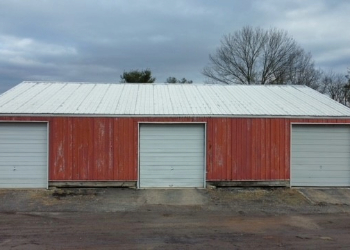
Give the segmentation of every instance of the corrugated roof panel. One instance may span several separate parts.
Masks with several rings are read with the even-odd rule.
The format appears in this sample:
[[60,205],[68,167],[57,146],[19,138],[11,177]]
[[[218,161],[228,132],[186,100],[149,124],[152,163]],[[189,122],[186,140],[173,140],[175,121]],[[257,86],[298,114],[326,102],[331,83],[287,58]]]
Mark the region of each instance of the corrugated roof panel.
[[[61,106],[64,102],[65,103],[69,96],[73,94],[75,92],[71,90],[79,87],[78,83],[73,85],[61,84],[55,84],[56,88],[50,88],[50,93],[47,94],[47,99],[45,102],[41,102],[41,105],[35,110],[39,113],[44,113],[42,114],[48,113],[52,113],[52,110],[56,110],[57,106]],[[40,99],[36,100],[40,102]]]
[[[293,115],[296,113],[303,115],[306,115],[305,110],[307,113],[307,109],[305,109],[305,106],[299,105],[295,105],[296,102],[299,102],[298,98],[289,98],[294,95],[291,93],[294,91],[292,85],[288,92],[288,93],[292,94],[289,97],[283,93],[283,87],[282,89],[278,86],[273,87],[275,88],[269,88],[265,90],[270,93],[266,94],[267,95],[271,101],[270,106],[276,107],[274,108],[277,109],[277,112],[286,113]],[[270,98],[273,97],[273,99]]]
[[94,112],[100,103],[100,101],[104,86],[98,86],[95,84],[91,84],[91,88],[90,88],[85,92],[87,93],[80,104],[77,108],[75,112],[77,113],[86,114],[94,114]]
[[[214,90],[214,89],[209,86],[208,86],[205,85],[198,88],[197,87],[197,91],[201,93],[206,104],[207,104],[208,112],[210,112],[210,114],[213,114],[221,112],[220,105],[220,104],[215,96],[212,95]],[[215,98],[212,98],[213,97]]]
[[281,116],[350,117],[350,109],[307,87],[301,86],[263,86],[184,84],[117,84],[38,82],[23,82],[0,96],[0,114],[16,114],[23,115],[27,114],[80,115],[100,115],[123,116],[133,115],[152,116]]
[[254,89],[252,89],[251,94],[247,95],[247,94],[242,87],[243,86],[237,86],[237,89],[230,88],[227,85],[217,97],[221,98],[219,97],[225,94],[222,92],[226,92],[230,94],[225,101],[230,103],[234,110],[231,110],[236,114],[241,114],[250,115],[253,113],[251,112],[259,113],[259,107],[255,105],[254,106],[255,100],[255,96]]
[[42,106],[43,107],[48,106],[46,103],[50,101],[53,97],[55,92],[56,93],[60,91],[60,89],[65,85],[55,85],[51,86],[47,84],[46,84],[45,88],[44,88],[40,91],[37,92],[37,93],[33,91],[32,93],[33,95],[20,107],[21,111],[25,113],[29,113],[33,110],[40,110]]
[[[201,99],[201,94],[196,87],[192,87],[190,91],[187,91],[185,92],[187,103],[186,113],[189,115],[200,114],[203,109],[199,109],[201,108],[199,107],[201,102],[200,97]],[[179,86],[180,88],[182,87],[180,86]]]
[[15,99],[19,98],[21,95],[25,95],[23,94],[34,85],[36,84],[34,83],[29,83],[25,85],[21,84],[17,85],[14,87],[5,92],[0,95],[0,107],[5,107],[5,108],[14,104]]
[[131,102],[135,99],[137,95],[130,95],[132,94],[131,90],[130,85],[124,85],[123,87],[123,91],[116,102],[118,102],[116,107],[115,108],[114,113],[119,114],[130,114],[129,110],[131,109]]
[[323,109],[316,105],[312,104],[313,100],[312,98],[306,97],[308,98],[303,97],[300,91],[297,87],[292,87],[294,88],[287,91],[286,92],[283,88],[279,91],[275,93],[276,98],[279,102],[280,107],[282,103],[286,103],[285,108],[285,112],[287,112],[293,114],[299,114],[306,115],[310,112],[315,113],[322,112],[323,114],[324,110]]
[[279,106],[275,104],[271,97],[273,94],[273,89],[271,88],[260,88],[258,89],[254,88],[253,92],[254,94],[254,98],[253,96],[255,106],[259,111],[260,116],[261,115],[269,115],[283,112]]
[[311,103],[313,100],[309,98],[302,97],[298,88],[296,87],[295,87],[289,91],[286,91],[283,89],[276,94],[277,95],[282,99],[281,103],[283,100],[290,105],[286,105],[286,112],[290,112],[292,114],[297,114],[301,113],[305,115],[309,112],[323,112],[325,111],[318,106]]
[[17,88],[15,92],[13,93],[9,92],[9,95],[14,94],[12,98],[7,96],[5,91],[4,97],[9,99],[7,102],[2,105],[1,106],[5,109],[9,109],[12,113],[18,112],[25,113],[26,106],[31,105],[29,106],[33,106],[29,102],[37,100],[38,94],[40,98],[40,93],[44,90],[50,86],[46,84],[34,85],[36,84],[30,84],[28,85],[24,85],[23,88]]
[[[85,84],[79,84],[78,88],[73,84],[72,86],[68,86],[73,93],[69,96],[65,102],[63,102],[61,106],[57,107],[57,108],[56,112],[60,114],[77,114],[82,113],[83,109],[81,106],[85,99],[90,93],[91,89],[93,89],[94,85],[93,84],[89,84],[83,85]],[[57,95],[61,94],[62,93],[57,93]]]
[[[201,94],[201,104],[199,105],[202,105],[201,114],[211,114],[215,113],[214,110],[216,107],[215,103],[209,98],[207,98],[208,92],[208,88],[205,88],[205,86],[201,86],[203,87],[200,92],[198,88],[197,87],[197,92]],[[187,92],[182,89],[182,92],[185,93]]]
[[[161,95],[162,101],[160,105],[164,108],[163,110],[163,114],[167,115],[174,114],[178,113],[176,108],[174,107],[171,99],[172,99],[170,94],[169,93],[169,88],[161,88],[163,87],[159,88],[161,91]],[[157,87],[159,87],[158,85]]]
[[116,111],[118,108],[119,103],[122,95],[123,95],[123,92],[125,85],[119,85],[115,84],[117,85],[110,85],[111,87],[110,89],[104,98],[105,100],[106,98],[107,103],[104,103],[104,105],[105,109],[102,109],[102,104],[101,107],[101,111],[98,113],[103,114],[101,113],[110,114],[116,114]]
[[300,98],[310,99],[310,101],[308,104],[313,106],[319,110],[323,110],[322,111],[327,113],[328,114],[334,114],[336,111],[339,115],[343,112],[347,112],[349,108],[343,105],[339,105],[339,103],[333,100],[329,97],[327,96],[321,95],[317,92],[316,92],[309,88],[305,88],[307,89],[299,89],[298,95],[301,91]]
[[170,100],[172,105],[172,112],[175,114],[179,113],[178,114],[186,112],[183,105],[184,105],[184,100],[182,97],[181,88],[176,88],[178,87],[174,85],[170,85],[169,88],[167,95],[170,96]]
[[108,106],[112,101],[113,103],[112,95],[114,94],[112,90],[112,86],[114,85],[109,85],[105,84],[103,88],[103,92],[102,90],[99,95],[100,98],[98,106],[95,107],[95,109],[94,113],[97,114],[101,113],[102,112],[110,112],[108,108]]

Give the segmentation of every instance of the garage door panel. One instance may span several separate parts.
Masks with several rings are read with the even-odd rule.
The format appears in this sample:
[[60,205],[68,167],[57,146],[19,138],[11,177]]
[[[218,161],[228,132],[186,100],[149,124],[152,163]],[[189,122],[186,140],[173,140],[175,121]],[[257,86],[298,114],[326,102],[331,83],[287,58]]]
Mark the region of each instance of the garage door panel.
[[[42,162],[41,159],[47,156],[46,155],[46,154],[39,152],[31,153],[29,153],[25,152],[20,154],[23,156],[19,157],[18,158],[18,153],[17,151],[15,155],[11,152],[7,153],[2,153],[0,157],[0,161],[4,161],[9,160],[9,162],[16,161],[22,161],[26,162],[27,161],[33,162],[36,160],[34,159],[39,159],[39,162]],[[8,157],[7,155],[8,153]]]
[[[169,158],[182,158],[181,161],[193,161],[198,162],[197,160],[198,158],[194,156],[184,156],[180,154],[170,154],[167,156],[160,155],[158,156],[140,156],[140,160],[144,162],[156,162],[154,161],[160,162],[164,162],[162,163],[166,165],[170,165],[173,163],[169,162]],[[176,160],[173,160],[173,162],[176,162]]]
[[[188,168],[193,166],[197,166],[198,164],[197,162],[179,161],[171,163],[171,166],[175,166],[178,168],[182,169],[183,168]],[[154,167],[154,168],[167,166],[168,168],[170,165],[169,166],[167,162],[146,162],[142,164],[144,165],[142,166],[146,166],[147,168]]]
[[[179,126],[183,126],[185,124],[142,124],[143,128],[142,128],[144,132],[147,132],[144,134],[140,136],[157,135],[161,135],[169,136],[169,130],[170,130],[174,129],[171,135],[201,135],[201,131],[197,130],[196,126],[191,127],[187,127],[186,130],[178,130]],[[158,126],[156,130],[153,129],[155,128],[151,125]],[[162,128],[162,125],[166,125],[164,126]]]
[[37,183],[16,183],[14,182],[10,183],[5,183],[1,185],[1,188],[8,189],[6,188],[11,189],[13,189],[15,185],[17,187],[15,188],[28,189],[34,189],[38,188],[38,187]]
[[334,157],[328,157],[325,155],[321,156],[323,157],[308,157],[306,156],[297,158],[293,156],[293,164],[298,165],[313,165],[315,164],[320,165],[329,164],[338,165],[339,163],[343,163],[347,164],[349,161],[350,160],[346,158]]
[[[324,164],[320,166],[319,164],[309,164],[307,165],[309,166],[305,167],[305,165],[301,165],[295,164],[293,167],[294,170],[305,170],[305,168],[309,171],[321,171],[319,170],[326,171],[335,171],[347,169],[346,168],[348,164],[341,163],[343,164]],[[346,171],[348,170],[344,170]]]
[[[30,138],[21,138],[20,141],[17,141],[11,140],[17,137],[15,136],[8,138],[1,137],[2,141],[0,142],[0,146],[9,145],[17,145],[23,142],[24,142],[29,145],[31,144],[35,145],[44,144],[46,143],[46,140],[35,138],[36,137]],[[6,141],[5,143],[4,145],[4,141]]]
[[[27,182],[34,183],[40,181],[41,181],[41,179],[46,177],[45,175],[41,175],[35,174],[28,172],[23,172],[23,175],[19,176],[16,176],[15,180],[13,177],[13,173],[1,173],[2,175],[2,179],[5,179],[1,182],[4,183],[10,183],[11,181],[14,183],[29,183]],[[14,180],[16,181],[13,181]]]
[[[313,183],[307,186],[308,187],[346,187],[350,185],[350,183],[348,182],[341,182],[337,180],[332,180],[331,182],[327,182]],[[295,182],[294,185],[296,187],[300,187],[305,186],[304,183],[308,181],[307,180],[303,180],[300,182]]]
[[[300,152],[303,153],[307,151],[308,152],[312,153],[325,152],[329,152],[329,148],[326,146],[326,141],[325,143],[321,144],[312,145],[308,144],[304,145],[306,144],[297,145],[298,147],[293,151],[295,154]],[[350,150],[349,152],[350,147],[349,147],[346,145],[333,144],[332,146],[332,150],[342,153],[349,153],[350,155]],[[330,142],[328,141],[327,141],[328,144]]]
[[306,171],[294,173],[296,174],[293,176],[296,178],[301,178],[305,177],[310,178],[319,178],[321,179],[326,177],[324,176],[330,176],[333,178],[339,178],[350,177],[350,171],[342,170],[304,170]]
[[[30,161],[32,160],[28,158],[27,160],[15,159],[14,160],[9,162],[8,160],[4,161],[0,160],[0,165],[4,165],[3,169],[4,168],[7,168],[9,165],[9,167],[14,166],[27,168],[25,167],[30,166],[37,166],[39,167],[46,166],[46,163],[44,166],[42,162],[34,161]],[[34,160],[37,160],[35,157]]]
[[204,187],[204,137],[204,124],[140,124],[140,157],[139,155],[140,169],[139,185],[141,188],[154,187]]
[[[145,140],[154,141],[155,138],[157,142],[158,141],[164,138],[165,139],[176,139],[179,137],[177,136],[186,137],[193,140],[193,142],[196,142],[204,140],[201,138],[199,138],[200,134],[186,134],[182,135],[180,134],[162,135],[157,134],[153,135],[149,135],[145,136],[146,135],[140,136],[140,139]],[[145,131],[142,132],[146,133]],[[156,135],[156,139],[155,137]]]
[[293,125],[292,130],[292,143],[291,152],[292,156],[291,163],[291,186],[349,186],[350,182],[350,127],[346,125],[313,125],[309,126],[305,125]]
[[35,171],[35,170],[44,168],[47,165],[40,163],[35,163],[37,164],[31,163],[27,164],[26,162],[21,162],[23,163],[11,164],[5,164],[8,166],[4,167],[1,167],[0,172],[5,172],[12,171],[10,172],[19,171],[27,172],[37,174],[41,173],[44,174],[46,174],[42,171]]
[[[320,140],[343,140],[346,135],[346,133],[327,133],[322,133],[322,131],[318,131],[316,134],[313,130],[313,132],[305,133],[301,133],[297,135],[295,135],[294,139],[312,139],[317,141]],[[321,132],[322,134],[322,138],[314,137],[315,135],[318,136]]]
[[0,188],[46,188],[48,183],[47,176],[47,123],[0,123]]
[[26,145],[29,147],[23,147],[23,144],[19,145],[20,144],[9,144],[8,146],[4,145],[0,146],[0,152],[5,153],[13,153],[14,151],[18,153],[42,153],[42,150],[45,150],[46,147],[42,148],[38,147],[37,148],[35,144],[30,144]]
[[[14,185],[24,187],[21,185],[26,185],[28,184],[35,185],[35,183],[37,188],[37,183],[41,181],[41,178],[37,178],[31,177],[33,178],[17,178],[11,179],[9,178],[2,180],[2,184],[7,185],[13,184]],[[13,186],[12,187],[13,189]]]
[[294,182],[294,186],[305,186],[304,183],[308,183],[310,184],[306,186],[313,187],[321,187],[319,186],[326,187],[343,187],[348,186],[350,185],[350,181],[348,179],[340,178],[320,178],[316,181],[313,180],[309,178],[301,178]]
[[10,139],[19,134],[27,134],[26,138],[23,138],[23,140],[37,139],[38,140],[44,140],[47,138],[43,135],[39,134],[40,133],[46,133],[46,130],[36,130],[28,131],[22,130],[24,131],[16,131],[15,133],[11,132],[0,132],[0,136],[3,138],[8,139]]
[[[26,152],[21,153],[21,156],[24,157],[45,157],[47,154],[46,150],[45,152],[40,152],[40,151],[35,153],[31,152]],[[17,151],[13,152],[13,151],[11,152],[0,152],[0,157],[13,157],[17,156]],[[45,148],[42,148],[42,150],[45,150],[46,146]],[[29,151],[29,149],[27,150]]]
[[[165,138],[176,139],[177,136],[185,136],[195,140],[200,140],[202,139],[197,137],[201,135],[202,134],[194,129],[190,129],[187,131],[173,131],[173,133],[171,134],[167,133],[170,131],[152,131],[146,132],[144,129],[143,131],[148,134],[144,134],[139,137],[142,139],[150,139],[150,140],[154,139],[154,136],[157,136],[157,138]],[[176,127],[172,127],[174,128],[169,128],[169,130],[174,129],[176,130]]]
[[168,143],[169,139],[164,139],[160,141],[142,140],[146,143],[144,144],[145,148],[143,149],[152,148],[158,148],[156,147],[165,148],[163,147],[170,148],[179,148],[176,146],[186,146],[186,147],[191,148],[196,148],[200,145],[202,145],[204,141],[194,141],[196,142],[190,141],[190,138],[187,138],[188,142],[186,140],[186,145],[185,144],[185,142],[177,142],[177,145],[173,145]]
[[[34,136],[27,135],[26,138],[22,138],[22,142],[23,141],[30,143],[30,141],[35,140],[37,142],[41,142],[45,143],[46,142],[46,138],[38,138],[38,137],[34,135]],[[17,142],[14,142],[8,139],[12,139],[12,138],[17,135],[11,135],[7,134],[5,135],[0,135],[0,137],[4,140],[8,140],[6,141],[10,144],[15,143]],[[1,144],[2,144],[2,140],[0,143]]]
[[[33,132],[46,132],[46,128],[45,127],[39,128],[40,127],[36,127],[35,128],[35,124],[39,124],[37,123],[32,123],[30,126],[25,126],[30,123],[23,122],[25,123],[18,123],[18,125],[15,124],[11,122],[7,123],[7,124],[11,124],[11,127],[6,127],[2,126],[2,130],[0,131],[0,135],[5,135],[7,134],[16,135],[19,133],[29,133],[29,136],[35,136],[30,134]],[[44,138],[44,137],[42,134],[38,134],[38,136]],[[30,127],[33,124],[34,126]],[[6,123],[3,123],[1,124],[5,124]]]
[[[150,148],[144,149],[143,153],[148,156],[153,154],[160,154],[163,156],[169,156],[177,154],[190,153],[195,153],[192,155],[195,155],[202,152],[202,151],[195,147],[181,148],[167,147],[161,148]],[[164,152],[164,149],[165,148],[167,149],[172,152]]]
[[[334,149],[328,149],[328,153],[326,149],[322,150],[321,150],[318,152],[312,151],[314,150],[307,152],[308,151],[300,152],[294,152],[294,156],[296,157],[305,158],[311,158],[315,159],[320,158],[337,158],[342,157],[346,154],[348,154],[348,152],[338,152]],[[331,150],[333,151],[330,151]]]
[[160,176],[162,175],[167,176],[178,176],[179,178],[182,177],[182,178],[192,176],[201,176],[202,172],[203,171],[197,170],[187,170],[175,168],[173,170],[169,169],[160,169],[150,168],[148,169],[143,171],[143,174],[147,174],[152,175],[152,177],[157,175]]
[[194,167],[192,166],[198,166],[193,164],[192,165],[183,163],[185,164],[180,165],[182,164],[165,165],[161,165],[149,164],[145,169],[144,167],[143,172],[149,171],[166,170],[168,171],[169,170],[172,168],[175,170],[172,171],[191,171],[202,172],[201,170]]
[[148,180],[148,182],[152,182],[152,188],[162,188],[166,187],[175,188],[185,188],[183,187],[190,188],[198,188],[197,183],[202,181],[202,179],[200,178],[196,179],[190,178],[192,179],[183,179],[183,178],[175,180],[173,179],[158,179],[152,178]]

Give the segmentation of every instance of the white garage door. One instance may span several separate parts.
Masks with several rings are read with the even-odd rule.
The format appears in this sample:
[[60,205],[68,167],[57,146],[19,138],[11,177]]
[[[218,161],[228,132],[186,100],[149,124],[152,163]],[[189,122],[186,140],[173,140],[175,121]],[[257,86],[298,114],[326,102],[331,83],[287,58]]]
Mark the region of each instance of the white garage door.
[[139,188],[168,187],[204,187],[205,149],[205,129],[204,124],[140,124],[140,143],[139,147],[140,151],[139,168]]
[[47,169],[47,123],[0,123],[0,188],[46,188],[48,184]]
[[350,186],[350,127],[343,125],[293,125],[292,130],[292,139],[291,184],[293,186]]

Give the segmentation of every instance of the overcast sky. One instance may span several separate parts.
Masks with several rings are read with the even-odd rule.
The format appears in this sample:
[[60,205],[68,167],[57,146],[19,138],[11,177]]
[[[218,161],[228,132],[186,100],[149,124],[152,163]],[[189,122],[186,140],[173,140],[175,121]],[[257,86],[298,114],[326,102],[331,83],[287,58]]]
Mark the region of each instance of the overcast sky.
[[268,28],[276,27],[287,31],[304,49],[312,54],[317,67],[345,74],[350,64],[350,0],[344,0],[177,0],[171,1],[159,0],[0,0],[0,93],[25,80],[108,82],[118,82],[123,71],[149,68],[156,78],[156,82],[164,82],[169,75],[179,78],[185,77],[197,83],[206,80],[200,71],[209,63],[208,56],[216,50],[223,35],[236,31],[247,25]]

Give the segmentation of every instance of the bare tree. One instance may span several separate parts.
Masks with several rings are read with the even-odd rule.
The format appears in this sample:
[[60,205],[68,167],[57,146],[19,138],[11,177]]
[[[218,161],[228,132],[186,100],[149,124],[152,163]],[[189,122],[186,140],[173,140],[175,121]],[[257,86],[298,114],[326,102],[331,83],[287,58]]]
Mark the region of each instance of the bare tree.
[[274,29],[264,30],[260,28],[254,28],[247,26],[232,34],[224,36],[221,42],[221,46],[217,49],[216,54],[209,56],[210,64],[204,68],[203,73],[211,82],[219,82],[227,84],[302,84],[316,88],[313,84],[319,78],[319,73],[314,67],[312,60],[311,54],[305,52],[285,31]]
[[347,79],[343,74],[337,73],[331,71],[327,73],[324,73],[320,81],[320,87],[319,91],[328,95],[333,99],[345,105],[349,105],[350,101],[350,90],[349,85],[350,85]]

